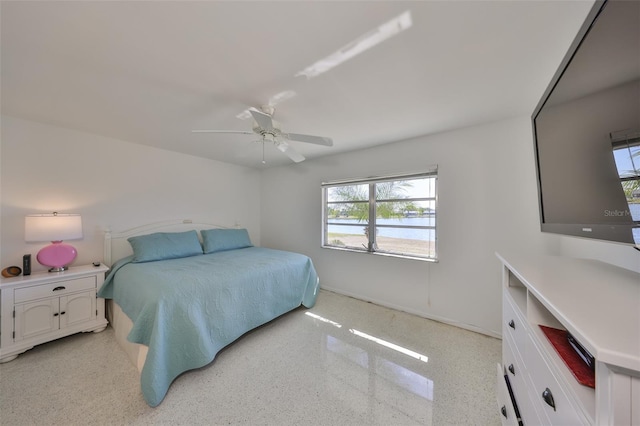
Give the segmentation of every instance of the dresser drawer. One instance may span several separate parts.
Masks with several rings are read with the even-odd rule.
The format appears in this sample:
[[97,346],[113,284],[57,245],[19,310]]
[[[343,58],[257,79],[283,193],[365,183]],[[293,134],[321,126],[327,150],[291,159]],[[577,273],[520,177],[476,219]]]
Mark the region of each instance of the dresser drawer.
[[503,361],[506,374],[509,378],[513,393],[515,398],[515,402],[524,425],[537,425],[544,424],[539,420],[538,415],[529,395],[529,382],[528,373],[523,362],[520,359],[519,355],[515,355],[515,351],[510,337],[506,336],[503,340]]
[[94,276],[87,277],[69,280],[58,281],[50,283],[16,289],[14,293],[14,303],[18,303],[50,297],[54,297],[83,290],[96,289],[96,277]]
[[524,378],[526,374],[524,364],[519,355],[516,355],[516,351],[510,337],[507,335],[502,344],[502,356],[504,367],[510,379],[512,387],[517,387],[516,382],[523,382],[523,391],[526,392],[524,388]]
[[[533,385],[532,393],[533,403],[536,407],[538,411],[542,422],[546,424],[561,425],[575,425],[588,424],[587,421],[580,416],[579,412],[569,399],[562,387],[545,360],[538,346],[530,335],[527,341],[526,352],[530,378]],[[548,421],[544,420],[545,415]],[[553,401],[553,406],[549,403]]]
[[509,425],[518,426],[518,419],[513,405],[511,399],[505,378],[502,366],[497,363],[497,378],[496,376],[497,384],[497,402],[501,420],[503,426]]
[[524,361],[524,354],[520,352],[525,349],[527,337],[527,325],[524,320],[514,307],[506,294],[503,297],[503,333],[509,336],[513,341],[516,354]]

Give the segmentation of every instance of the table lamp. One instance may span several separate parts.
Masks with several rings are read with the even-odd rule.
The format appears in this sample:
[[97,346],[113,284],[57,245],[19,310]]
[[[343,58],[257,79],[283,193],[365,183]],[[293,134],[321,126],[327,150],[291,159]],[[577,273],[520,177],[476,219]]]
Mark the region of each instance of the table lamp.
[[51,214],[37,214],[25,216],[25,242],[36,242],[51,241],[51,244],[41,249],[37,255],[37,259],[40,264],[50,267],[49,272],[59,272],[68,269],[68,265],[77,257],[77,250],[72,246],[61,241],[66,240],[75,240],[83,238],[81,216],[77,214],[61,214],[54,212]]

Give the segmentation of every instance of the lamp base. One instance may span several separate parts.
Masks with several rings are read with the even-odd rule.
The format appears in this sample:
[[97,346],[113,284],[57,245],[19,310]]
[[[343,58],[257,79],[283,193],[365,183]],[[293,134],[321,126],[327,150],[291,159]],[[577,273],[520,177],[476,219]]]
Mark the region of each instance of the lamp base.
[[40,264],[50,267],[49,272],[60,272],[68,269],[68,265],[77,257],[77,251],[73,246],[59,241],[54,241],[49,245],[40,250],[37,255],[37,259]]

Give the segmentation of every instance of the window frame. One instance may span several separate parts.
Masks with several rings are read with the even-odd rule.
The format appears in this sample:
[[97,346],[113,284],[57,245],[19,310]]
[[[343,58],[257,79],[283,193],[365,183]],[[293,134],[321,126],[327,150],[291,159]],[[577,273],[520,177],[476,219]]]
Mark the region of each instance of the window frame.
[[[425,171],[415,173],[390,175],[325,182],[321,183],[322,197],[322,223],[321,246],[328,249],[403,258],[423,261],[438,262],[437,233],[438,197],[438,169],[437,165],[429,168]],[[368,216],[363,226],[367,228],[365,235],[367,246],[362,248],[329,244],[328,230],[329,226],[353,226],[352,222],[348,224],[331,223],[329,216],[329,206],[343,204],[360,204],[363,203],[368,204]],[[433,232],[433,255],[421,255],[413,253],[404,253],[388,250],[378,249],[376,242],[377,236],[376,228],[424,229]],[[413,225],[377,224],[377,204],[386,202],[425,201],[433,203],[433,216],[435,220],[435,225]],[[434,179],[432,196],[405,198],[384,198],[376,199],[376,184],[387,182],[414,180],[428,178]],[[353,186],[367,184],[368,190],[368,199],[345,201],[329,201],[328,192],[329,188],[333,188],[341,186]]]

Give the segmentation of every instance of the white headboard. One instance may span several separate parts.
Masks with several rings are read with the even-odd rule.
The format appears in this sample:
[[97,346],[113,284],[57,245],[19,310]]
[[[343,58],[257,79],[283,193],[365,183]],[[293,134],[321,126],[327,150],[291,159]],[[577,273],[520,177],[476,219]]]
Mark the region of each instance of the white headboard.
[[119,232],[114,232],[107,230],[104,237],[104,263],[109,266],[114,262],[133,253],[131,246],[127,239],[134,236],[143,235],[158,232],[182,232],[190,230],[195,230],[199,231],[204,229],[219,228],[229,229],[229,227],[208,223],[195,223],[189,219],[173,220],[152,223],[140,226]]

